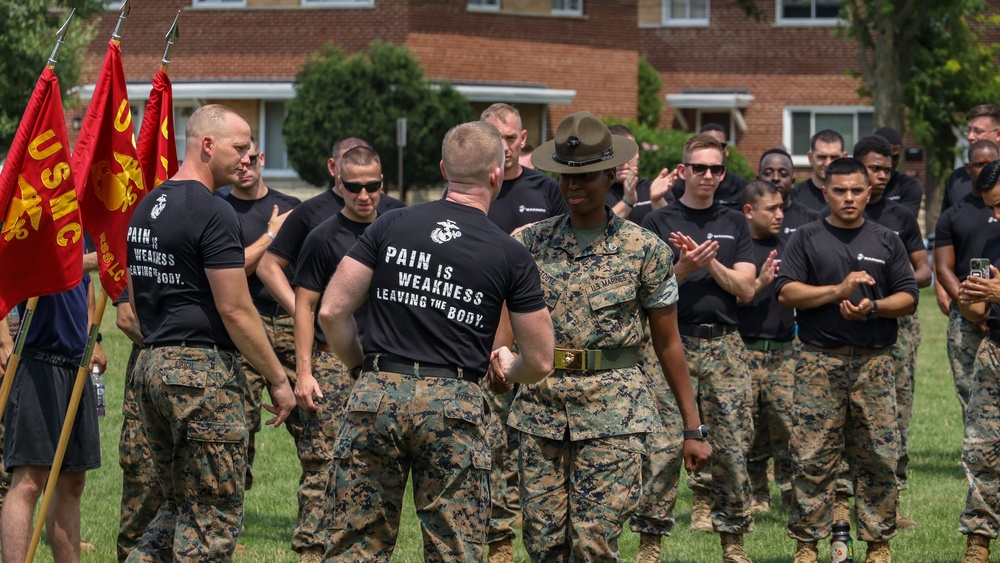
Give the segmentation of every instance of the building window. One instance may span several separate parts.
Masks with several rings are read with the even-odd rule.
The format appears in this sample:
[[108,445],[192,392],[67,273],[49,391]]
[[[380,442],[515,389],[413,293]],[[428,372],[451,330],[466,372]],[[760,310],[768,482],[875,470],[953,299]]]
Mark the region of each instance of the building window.
[[583,0],[552,0],[552,13],[558,15],[567,15],[582,16],[583,12]]
[[374,0],[301,0],[301,6],[308,6],[339,7],[374,7]]
[[482,11],[500,11],[500,0],[469,0],[467,5],[469,10]]
[[266,168],[272,172],[281,171],[288,171],[291,167],[289,163],[286,145],[283,134],[283,126],[286,113],[286,101],[266,101],[261,104],[261,148],[266,154]]
[[194,7],[246,7],[246,0],[192,0]]
[[662,20],[665,25],[707,25],[709,22],[709,0],[663,0],[662,7]]
[[839,132],[844,138],[845,143],[844,150],[850,153],[855,143],[860,137],[870,134],[874,129],[873,108],[866,106],[848,106],[844,107],[789,107],[785,109],[785,145],[790,147],[795,165],[808,165],[806,154],[810,149],[810,138],[818,131],[829,129]]
[[777,0],[777,23],[806,23],[829,24],[838,22],[841,0]]

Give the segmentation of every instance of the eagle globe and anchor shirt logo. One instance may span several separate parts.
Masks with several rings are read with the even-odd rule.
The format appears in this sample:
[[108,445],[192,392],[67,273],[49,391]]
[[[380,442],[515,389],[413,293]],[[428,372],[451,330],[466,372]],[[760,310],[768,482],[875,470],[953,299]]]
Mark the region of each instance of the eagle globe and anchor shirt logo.
[[[375,298],[381,301],[397,303],[420,309],[435,309],[441,311],[448,320],[483,329],[484,315],[476,311],[475,307],[483,303],[484,292],[468,286],[458,277],[468,271],[456,271],[454,266],[441,263],[435,259],[434,253],[397,246],[386,246],[382,262],[396,266],[394,287],[379,286],[375,288]],[[462,237],[462,233],[458,225],[451,219],[437,222],[437,227],[432,230],[429,238],[435,243],[441,245]]]
[[[131,259],[129,265],[130,275],[137,278],[148,278],[153,279],[160,284],[183,285],[181,273],[170,271],[176,264],[175,256],[170,253],[159,252],[158,239],[149,228],[129,226],[127,234],[127,241],[130,245]],[[156,221],[167,205],[167,194],[160,194],[150,212],[150,220]]]

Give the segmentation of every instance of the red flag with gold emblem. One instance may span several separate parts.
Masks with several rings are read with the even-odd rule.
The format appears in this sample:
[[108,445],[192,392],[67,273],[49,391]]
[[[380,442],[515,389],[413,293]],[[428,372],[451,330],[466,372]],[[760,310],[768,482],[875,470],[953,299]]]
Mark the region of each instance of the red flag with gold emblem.
[[69,146],[58,79],[51,68],[46,67],[42,72],[24,113],[0,176],[0,216],[3,220],[0,237],[0,317],[4,316],[18,303],[31,297],[58,293],[72,288],[79,284],[83,274],[82,258],[83,254],[81,218],[76,189],[71,177]]
[[145,186],[151,190],[176,173],[178,168],[178,161],[173,122],[172,87],[170,79],[162,66],[153,79],[152,87],[137,141],[137,150],[142,167]]
[[97,249],[100,280],[110,299],[116,299],[126,287],[126,236],[129,221],[136,205],[147,193],[136,147],[119,42],[110,40],[107,53],[71,159],[75,185],[80,196],[84,228],[90,234]]

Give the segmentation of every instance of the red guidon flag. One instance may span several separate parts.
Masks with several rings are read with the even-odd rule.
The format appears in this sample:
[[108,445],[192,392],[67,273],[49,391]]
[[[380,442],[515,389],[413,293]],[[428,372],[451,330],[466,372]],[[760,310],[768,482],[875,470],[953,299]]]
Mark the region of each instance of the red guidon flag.
[[0,260],[0,317],[4,316],[18,303],[32,297],[62,292],[75,287],[83,276],[82,258],[83,254],[81,218],[76,189],[71,177],[70,155],[58,79],[52,69],[47,67],[43,70],[20,123],[0,176]]
[[173,126],[172,85],[166,72],[161,66],[153,80],[152,87],[137,141],[138,156],[142,166],[144,182],[147,189],[151,190],[176,173],[178,168],[177,152]]
[[90,234],[97,249],[100,279],[104,290],[112,300],[117,298],[126,287],[126,234],[131,215],[136,205],[147,192],[136,148],[124,74],[122,67],[120,46],[117,41],[111,40],[72,158],[73,178],[80,197],[84,228]]

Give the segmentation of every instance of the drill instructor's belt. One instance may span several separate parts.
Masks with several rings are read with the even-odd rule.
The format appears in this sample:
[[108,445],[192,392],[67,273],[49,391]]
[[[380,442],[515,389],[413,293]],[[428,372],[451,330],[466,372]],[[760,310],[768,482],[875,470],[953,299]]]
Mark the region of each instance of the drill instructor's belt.
[[591,371],[633,367],[638,363],[638,347],[624,347],[615,349],[597,350],[556,348],[554,356],[554,369],[559,370],[574,370]]
[[753,340],[745,341],[745,347],[749,350],[766,352],[781,351],[792,348],[794,345],[794,341],[789,341],[785,342],[765,339],[760,339],[758,340]]

